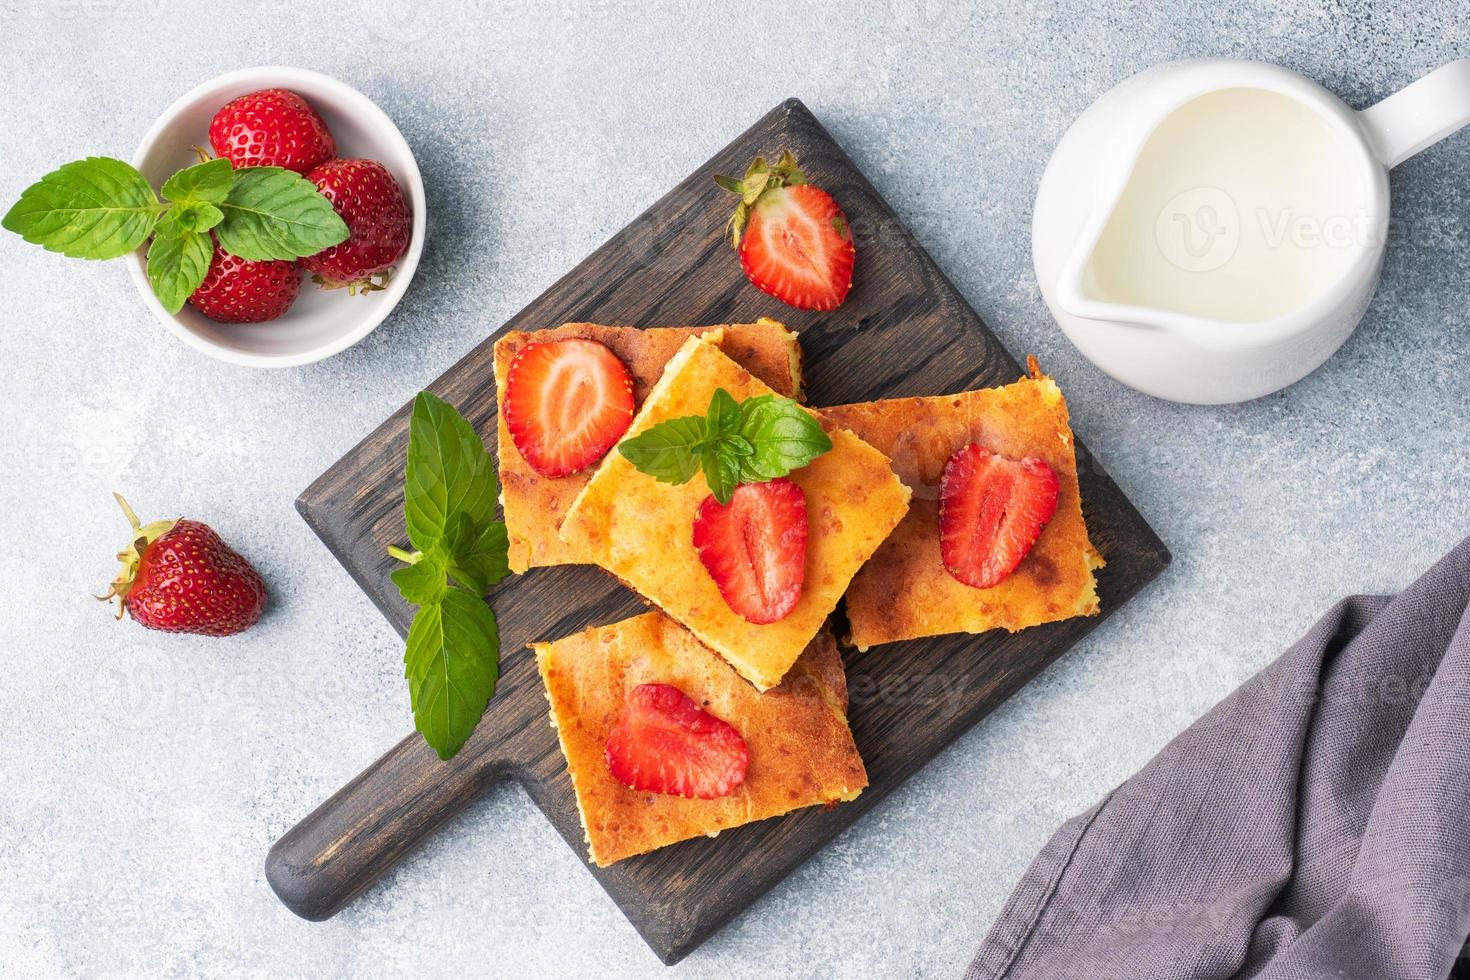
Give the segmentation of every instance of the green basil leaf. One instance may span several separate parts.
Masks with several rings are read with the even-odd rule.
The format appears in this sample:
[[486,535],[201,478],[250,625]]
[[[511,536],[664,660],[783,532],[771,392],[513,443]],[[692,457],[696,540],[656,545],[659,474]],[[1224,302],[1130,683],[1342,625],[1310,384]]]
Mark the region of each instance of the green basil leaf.
[[467,513],[459,512],[451,523],[444,542],[447,559],[447,571],[461,585],[478,595],[483,596],[509,573],[508,558],[508,531],[503,522],[475,523]]
[[757,481],[773,479],[805,466],[832,448],[832,442],[813,415],[788,398],[764,396],[760,399],[750,399],[742,407],[740,435],[754,447],[754,455],[741,460],[741,472],[756,477]]
[[705,419],[697,416],[688,416],[665,421],[653,426],[636,436],[618,443],[618,451],[640,471],[662,482],[678,485],[687,482],[700,469],[702,452],[707,441],[707,424]]
[[736,487],[740,481],[740,459],[732,454],[721,445],[715,445],[707,448],[701,455],[701,465],[707,485],[712,495],[723,505],[728,504]]
[[221,158],[211,160],[180,170],[166,181],[161,190],[164,198],[177,204],[207,203],[218,204],[225,200],[234,181],[234,172],[228,159]]
[[215,205],[204,202],[195,202],[189,204],[172,206],[161,218],[155,230],[155,235],[176,234],[187,231],[205,232],[216,226],[223,219],[223,213]]
[[314,184],[294,172],[276,167],[247,167],[235,172],[232,186],[220,206],[224,216],[215,230],[221,245],[226,251],[248,261],[291,260],[312,255],[347,239],[349,233],[347,226]]
[[391,577],[405,601],[420,606],[437,603],[448,590],[446,579],[446,562],[438,547],[423,553],[418,561],[399,568],[392,573]]
[[449,405],[427,391],[419,393],[412,408],[405,480],[405,517],[409,539],[420,552],[427,552],[444,536],[451,518],[462,511],[477,527],[493,523],[499,488],[494,464],[473,426]]
[[776,395],[764,395],[747,399],[740,403],[740,422],[738,431],[744,432],[753,427],[752,420],[758,413],[764,411],[770,404],[776,400]]
[[720,439],[738,432],[741,420],[741,412],[740,405],[726,389],[718,388],[711,398],[706,417],[706,423],[709,439]]
[[187,207],[181,212],[180,223],[192,230],[202,232],[207,231],[218,225],[223,219],[223,212],[213,204],[202,202]]
[[724,437],[721,441],[722,447],[738,458],[754,456],[755,447],[743,437],[737,434]]
[[111,259],[134,251],[148,238],[164,208],[142,175],[128,163],[111,158],[91,157],[65,164],[26,189],[17,203],[0,220],[0,226],[23,237],[26,241],[72,258]]
[[498,629],[494,614],[482,599],[462,590],[449,589],[440,601],[420,607],[411,625],[405,651],[405,676],[408,680],[416,728],[443,761],[451,758],[470,737],[495,689],[498,672]]
[[153,290],[166,310],[171,314],[177,313],[191,294],[200,286],[207,274],[213,257],[213,244],[208,233],[193,231],[170,231],[157,234],[148,250],[146,268],[147,275]]

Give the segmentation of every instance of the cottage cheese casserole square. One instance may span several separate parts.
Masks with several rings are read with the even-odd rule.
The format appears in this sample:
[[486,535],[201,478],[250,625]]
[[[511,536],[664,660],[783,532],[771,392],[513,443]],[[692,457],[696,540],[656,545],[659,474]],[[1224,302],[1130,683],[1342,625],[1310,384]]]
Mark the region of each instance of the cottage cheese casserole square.
[[[640,472],[617,451],[610,452],[566,514],[561,530],[562,539],[679,621],[761,691],[776,685],[823,625],[852,578],[905,515],[910,494],[879,451],[839,424],[823,423],[834,447],[789,477],[804,491],[809,523],[803,593],[792,612],[767,626],[750,623],[727,605],[693,545],[692,523],[698,507],[710,493],[702,473],[675,487]],[[772,393],[772,389],[721,351],[718,334],[689,339],[669,364],[627,432],[630,438],[667,419],[704,414],[716,389],[725,388],[737,401]]]
[[802,356],[796,334],[775,320],[763,318],[754,323],[711,326],[640,327],[571,323],[550,329],[504,334],[493,346],[498,406],[498,455],[502,506],[508,533],[510,569],[518,574],[534,567],[591,562],[558,537],[557,530],[570,504],[591,478],[591,470],[554,479],[540,475],[524,459],[513,443],[504,414],[505,390],[511,364],[517,354],[531,344],[578,338],[594,340],[608,347],[626,365],[633,381],[635,402],[641,404],[671,358],[689,337],[720,330],[722,351],[781,395],[799,399],[802,385]]
[[[867,775],[846,721],[847,692],[843,667],[830,631],[823,629],[810,643],[780,685],[761,695],[726,663],[665,614],[652,612],[611,625],[594,628],[555,642],[533,644],[550,709],[550,717],[565,756],[592,861],[600,867],[681,840],[706,835],[813,805],[852,800],[867,786]],[[608,736],[624,712],[627,693],[648,682],[674,686],[739,732],[749,749],[746,777],[731,795],[714,799],[697,799],[632,789],[615,780],[605,759]]]
[[[894,470],[915,495],[907,516],[853,580],[844,599],[852,643],[860,649],[896,641],[958,632],[979,633],[1000,627],[1010,631],[1100,611],[1094,571],[1105,563],[1089,539],[1083,515],[1067,404],[1055,381],[1041,372],[1032,358],[1029,375],[1010,385],[952,395],[886,400],[820,409],[817,413],[830,423],[849,429],[890,457]],[[1056,513],[1013,574],[991,588],[979,589],[963,584],[948,573],[941,558],[938,509],[941,474],[950,455],[972,442],[1013,460],[1035,455],[1051,466],[1059,481]]]

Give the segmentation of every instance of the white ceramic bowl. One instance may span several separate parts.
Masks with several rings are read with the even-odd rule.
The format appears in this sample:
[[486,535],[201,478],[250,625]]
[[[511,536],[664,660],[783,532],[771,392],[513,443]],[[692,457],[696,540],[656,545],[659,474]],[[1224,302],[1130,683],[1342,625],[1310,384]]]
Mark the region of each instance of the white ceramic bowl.
[[195,88],[174,102],[153,124],[134,155],[133,163],[156,189],[177,170],[198,162],[192,146],[208,147],[208,124],[217,110],[232,99],[263,88],[282,87],[298,93],[315,108],[330,129],[340,156],[376,159],[394,175],[407,195],[413,215],[412,240],[384,290],[349,296],[345,290],[322,290],[305,278],[298,299],[282,318],[261,324],[223,324],[207,319],[188,304],[171,316],[154,295],[145,275],[146,246],[128,257],[133,279],[144,301],[165,326],[188,345],[220,360],[253,367],[290,367],[318,361],[352,346],[372,331],[396,306],[414,275],[425,241],[426,211],[422,178],[411,150],[393,121],[361,92],[339,81],[314,71],[285,67],[259,67],[225,73]]

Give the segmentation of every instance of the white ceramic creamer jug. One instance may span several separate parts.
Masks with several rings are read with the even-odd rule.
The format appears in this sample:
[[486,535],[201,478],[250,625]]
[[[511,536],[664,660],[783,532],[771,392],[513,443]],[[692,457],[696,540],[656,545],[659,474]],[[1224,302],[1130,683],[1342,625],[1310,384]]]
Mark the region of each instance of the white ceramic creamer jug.
[[1346,340],[1363,314],[1377,282],[1389,229],[1388,169],[1470,122],[1469,58],[1448,64],[1367,110],[1353,111],[1321,86],[1281,67],[1238,60],[1193,60],[1158,65],[1119,84],[1087,109],[1067,131],[1042,176],[1033,216],[1033,260],[1043,295],[1062,330],[1087,357],[1118,380],[1154,396],[1192,403],[1240,402],[1279,390],[1312,372]]

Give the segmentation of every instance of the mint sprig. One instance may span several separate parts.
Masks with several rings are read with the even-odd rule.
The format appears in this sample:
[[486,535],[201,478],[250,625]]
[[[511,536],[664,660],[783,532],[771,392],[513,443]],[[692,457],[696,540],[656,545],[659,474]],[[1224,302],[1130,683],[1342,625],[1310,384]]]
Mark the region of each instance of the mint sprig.
[[148,279],[167,311],[176,314],[207,274],[214,247],[211,231],[225,250],[248,261],[291,260],[309,256],[347,239],[347,225],[313,184],[296,173],[272,166],[234,170],[228,160],[214,159],[181,170],[163,184],[161,202],[143,176],[127,162],[111,158],[91,157],[65,164],[26,189],[0,221],[0,226],[32,243],[73,258],[105,260],[131,253],[153,236],[147,259]]
[[495,689],[498,673],[498,629],[494,613],[482,597],[509,572],[505,523],[495,520],[498,485],[493,462],[473,427],[449,405],[428,392],[421,392],[413,403],[405,477],[405,519],[407,534],[416,551],[388,548],[390,554],[406,563],[390,576],[406,601],[419,607],[410,628],[405,651],[405,670],[416,727],[442,760],[450,759],[469,738]]
[[833,447],[831,441],[815,417],[788,398],[765,394],[738,402],[726,389],[715,390],[705,416],[685,416],[662,422],[618,444],[618,451],[641,472],[667,483],[681,485],[701,471],[711,492],[721,504],[727,504],[738,484],[766,482],[805,466]]

